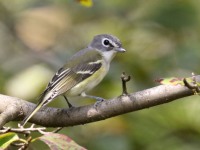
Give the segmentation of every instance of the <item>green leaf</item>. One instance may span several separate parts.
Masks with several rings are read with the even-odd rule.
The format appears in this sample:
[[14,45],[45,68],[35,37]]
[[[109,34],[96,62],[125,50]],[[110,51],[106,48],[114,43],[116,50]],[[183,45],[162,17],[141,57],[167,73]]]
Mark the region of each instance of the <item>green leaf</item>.
[[[170,77],[168,78],[164,78],[156,79],[155,81],[161,84],[166,85],[183,85],[184,86],[185,85],[183,81],[184,78]],[[200,76],[198,75],[199,76],[195,76],[195,84],[197,84],[197,86],[200,86]],[[188,83],[190,83],[194,84],[194,81],[192,77],[188,77],[190,78],[185,78]]]
[[67,150],[65,149],[70,150],[86,150],[86,149],[80,146],[67,136],[65,135],[54,133],[48,133],[44,135],[38,138],[49,146],[51,150]]
[[79,3],[84,6],[88,7],[92,7],[93,3],[93,1],[91,0],[78,0]]
[[9,133],[1,134],[0,137],[0,148],[6,149],[4,148],[6,148],[13,142],[19,140],[19,138],[17,134],[12,132],[7,132]]
[[[156,80],[156,82],[157,82],[164,85],[184,85],[183,78],[171,77],[167,78],[161,78]],[[191,80],[193,79],[187,78],[186,78],[189,83],[194,81]]]

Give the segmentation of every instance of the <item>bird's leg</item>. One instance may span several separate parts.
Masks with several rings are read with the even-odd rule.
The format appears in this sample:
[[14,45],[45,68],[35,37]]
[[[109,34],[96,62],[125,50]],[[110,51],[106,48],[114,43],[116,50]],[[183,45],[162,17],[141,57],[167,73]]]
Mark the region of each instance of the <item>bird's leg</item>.
[[67,103],[69,108],[72,108],[73,106],[68,100],[66,96],[64,94],[63,96],[65,99]]
[[96,107],[98,107],[96,106],[105,100],[105,99],[100,97],[89,95],[88,95],[84,92],[82,92],[81,95],[83,97],[92,98],[90,99],[95,99],[96,101],[97,102],[93,105]]

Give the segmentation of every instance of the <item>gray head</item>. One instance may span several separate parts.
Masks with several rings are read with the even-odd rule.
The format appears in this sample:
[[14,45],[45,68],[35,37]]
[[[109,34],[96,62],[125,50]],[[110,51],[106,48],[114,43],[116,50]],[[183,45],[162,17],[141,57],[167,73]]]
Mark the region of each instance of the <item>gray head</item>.
[[124,52],[126,51],[124,50],[126,49],[122,48],[122,45],[119,39],[116,37],[112,35],[106,34],[99,34],[101,35],[96,35],[93,39],[91,43],[90,43],[88,47],[94,48],[96,49],[104,52],[109,51]]

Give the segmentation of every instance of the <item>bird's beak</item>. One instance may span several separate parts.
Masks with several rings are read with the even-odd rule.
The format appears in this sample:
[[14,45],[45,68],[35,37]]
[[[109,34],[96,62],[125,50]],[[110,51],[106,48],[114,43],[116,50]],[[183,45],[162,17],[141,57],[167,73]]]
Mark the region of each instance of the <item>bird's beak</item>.
[[115,51],[120,52],[126,52],[126,50],[125,49],[121,47],[117,47],[116,49],[115,47]]

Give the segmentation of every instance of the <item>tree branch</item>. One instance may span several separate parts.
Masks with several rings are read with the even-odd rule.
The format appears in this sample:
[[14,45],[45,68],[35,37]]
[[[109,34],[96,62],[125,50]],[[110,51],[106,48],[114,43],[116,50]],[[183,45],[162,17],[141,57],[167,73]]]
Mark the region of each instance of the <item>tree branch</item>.
[[[96,107],[90,105],[67,109],[56,108],[44,107],[39,111],[31,118],[29,122],[48,127],[64,127],[78,125],[102,120],[126,113],[135,111],[139,110],[170,102],[177,99],[188,96],[194,95],[193,91],[185,86],[179,85],[161,85],[152,88],[137,92],[121,96],[105,101],[101,103]],[[7,122],[12,121],[18,121],[23,119],[27,115],[29,111],[33,109],[35,105],[29,102],[13,97],[2,95],[0,95],[0,128]],[[196,80],[200,81],[200,75],[196,76]]]

